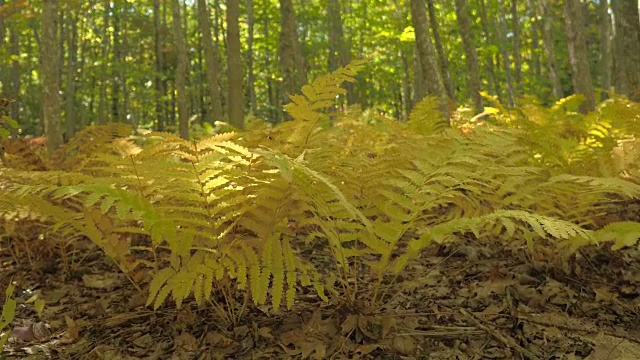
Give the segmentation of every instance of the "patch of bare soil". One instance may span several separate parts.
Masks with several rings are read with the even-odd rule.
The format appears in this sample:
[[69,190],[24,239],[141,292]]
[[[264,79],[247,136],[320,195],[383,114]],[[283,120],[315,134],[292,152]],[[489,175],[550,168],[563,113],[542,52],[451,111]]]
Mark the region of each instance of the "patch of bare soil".
[[[11,338],[1,355],[8,359],[403,359],[640,359],[640,251],[634,247],[612,252],[605,246],[584,248],[568,259],[558,256],[556,250],[539,251],[532,258],[524,247],[477,243],[469,240],[458,244],[431,248],[401,276],[384,282],[380,287],[381,301],[371,305],[373,281],[361,282],[354,302],[347,302],[347,294],[335,294],[327,304],[309,292],[300,291],[293,309],[274,312],[269,306],[256,307],[240,298],[231,303],[221,304],[237,321],[222,316],[214,306],[199,309],[192,301],[179,309],[167,304],[156,312],[145,306],[147,291],[135,289],[131,281],[97,251],[74,269],[65,268],[61,259],[54,257],[17,263],[9,253],[3,253],[0,271],[0,288],[4,289],[11,279],[17,286],[16,294],[19,304]],[[131,279],[142,284],[148,284],[150,273],[142,273]],[[38,316],[35,297],[46,301]]]

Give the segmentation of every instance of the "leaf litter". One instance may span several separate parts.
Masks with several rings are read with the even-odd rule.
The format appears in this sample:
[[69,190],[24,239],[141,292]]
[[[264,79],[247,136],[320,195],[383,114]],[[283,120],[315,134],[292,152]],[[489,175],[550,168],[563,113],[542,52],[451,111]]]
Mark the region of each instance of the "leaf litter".
[[[567,258],[550,249],[531,256],[525,246],[484,243],[464,239],[457,243],[430,247],[394,280],[383,283],[385,296],[375,305],[367,303],[371,289],[361,280],[358,303],[347,307],[338,295],[326,304],[316,296],[306,295],[300,291],[293,309],[275,311],[269,306],[244,309],[242,300],[228,304],[239,316],[233,321],[223,320],[211,305],[199,308],[191,298],[180,310],[168,304],[156,311],[144,306],[150,274],[135,275],[143,287],[141,292],[106,257],[93,256],[72,272],[66,272],[59,263],[50,271],[52,259],[35,264],[15,263],[9,254],[1,253],[0,288],[6,288],[10,278],[16,286],[17,310],[10,338],[2,352],[6,359],[400,359],[566,359],[610,360],[640,359],[640,250],[633,246],[613,252],[608,245],[585,247]],[[43,300],[44,306],[34,307],[35,298]]]

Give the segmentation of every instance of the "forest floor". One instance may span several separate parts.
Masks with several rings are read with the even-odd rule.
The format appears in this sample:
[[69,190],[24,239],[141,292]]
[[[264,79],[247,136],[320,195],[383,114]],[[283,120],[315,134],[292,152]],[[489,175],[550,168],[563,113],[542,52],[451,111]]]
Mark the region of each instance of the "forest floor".
[[[380,305],[367,304],[373,291],[363,282],[359,283],[358,303],[348,307],[333,296],[328,304],[313,295],[299,294],[292,310],[249,306],[234,326],[221,320],[212,307],[198,308],[193,300],[176,309],[174,305],[166,305],[155,311],[145,305],[147,293],[138,291],[124,274],[98,251],[87,244],[90,255],[74,269],[66,269],[59,256],[19,257],[19,261],[5,248],[0,258],[0,288],[5,289],[11,278],[16,285],[17,311],[12,327],[13,335],[2,354],[7,359],[421,359],[640,359],[640,250],[632,247],[612,252],[606,245],[583,248],[567,260],[550,249],[532,257],[526,246],[480,243],[468,240],[454,245],[433,247],[393,282],[380,285],[386,296]],[[33,300],[34,293],[46,303],[38,316]],[[237,311],[242,307],[242,299],[229,305]],[[148,272],[146,278],[134,278],[140,283],[148,283]]]

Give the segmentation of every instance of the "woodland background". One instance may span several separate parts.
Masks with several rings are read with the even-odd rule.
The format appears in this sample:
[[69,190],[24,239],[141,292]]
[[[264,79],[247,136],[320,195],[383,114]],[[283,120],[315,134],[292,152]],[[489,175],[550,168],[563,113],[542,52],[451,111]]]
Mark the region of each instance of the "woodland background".
[[5,289],[0,317],[0,349],[12,358],[151,359],[359,358],[508,359],[640,359],[640,267],[640,19],[637,0],[242,0],[110,0],[106,1],[0,0],[0,289]]
[[367,65],[340,104],[359,104],[362,108],[405,121],[415,103],[428,94],[439,97],[445,116],[458,106],[469,105],[474,113],[482,113],[483,101],[480,92],[491,94],[508,106],[517,105],[519,97],[532,97],[547,105],[573,93],[582,94],[586,100],[581,110],[591,110],[609,91],[640,99],[640,26],[637,0],[474,0],[468,1],[406,0],[249,0],[57,1],[0,0],[0,80],[3,97],[9,100],[8,115],[19,122],[22,133],[38,136],[47,131],[50,151],[87,125],[120,122],[157,130],[176,130],[186,139],[191,127],[209,127],[216,121],[225,121],[239,128],[253,116],[275,123],[285,118],[281,106],[310,79],[349,63],[353,59],[368,59]]

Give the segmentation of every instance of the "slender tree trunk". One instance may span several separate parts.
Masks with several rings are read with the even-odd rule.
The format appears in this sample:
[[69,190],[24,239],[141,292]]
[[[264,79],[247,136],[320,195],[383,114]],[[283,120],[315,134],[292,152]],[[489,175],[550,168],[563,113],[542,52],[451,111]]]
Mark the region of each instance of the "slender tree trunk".
[[253,49],[254,43],[254,24],[255,26],[254,4],[254,0],[247,0],[247,24],[248,28],[247,49],[247,83],[250,113],[253,115],[257,115],[257,101],[255,87],[254,53]]
[[618,93],[627,95],[632,99],[640,102],[640,54],[640,25],[638,9],[638,0],[612,0],[612,4],[615,20],[615,43],[616,47],[615,66],[615,85]]
[[570,63],[573,87],[575,93],[582,94],[585,98],[585,102],[580,106],[580,111],[584,113],[595,109],[596,102],[594,89],[589,66],[586,42],[584,36],[585,29],[583,15],[581,0],[565,0],[564,16],[565,20]]
[[443,84],[450,99],[452,99],[455,103],[456,99],[455,91],[449,68],[449,62],[447,54],[445,54],[441,38],[434,4],[434,0],[427,0],[427,5],[431,30],[432,30],[435,42],[435,46],[438,57],[439,65],[443,80]]
[[[332,71],[342,66],[346,66],[350,61],[350,54],[344,38],[344,31],[341,5],[340,0],[329,0],[328,2],[327,15],[329,24],[329,71]],[[347,103],[351,104],[355,102],[357,97],[352,83],[346,83],[345,87],[347,91]]]
[[410,76],[411,70],[409,63],[409,58],[405,50],[401,50],[400,56],[402,60],[403,67],[402,86],[402,103],[403,105],[402,120],[405,121],[407,120],[412,108],[411,89],[411,80]]
[[539,53],[539,21],[537,13],[535,4],[532,2],[535,0],[527,0],[527,12],[531,20],[530,31],[531,43],[531,47],[530,68],[533,69],[533,73],[535,77],[535,81],[532,83],[536,84],[541,76],[541,65]]
[[66,133],[67,139],[71,139],[75,134],[77,127],[77,118],[75,101],[76,97],[76,80],[77,58],[77,31],[77,18],[70,14],[67,16],[68,28],[66,42],[67,40],[68,57],[65,95]]
[[414,47],[413,51],[414,55],[413,58],[413,88],[412,107],[424,97],[426,93],[425,85],[423,79],[422,70],[420,60],[419,49],[418,51],[417,43],[414,43]]
[[20,108],[20,89],[21,85],[20,72],[20,64],[19,60],[20,52],[20,43],[19,32],[14,26],[10,25],[9,27],[10,37],[10,53],[12,56],[9,78],[9,90],[8,92],[10,97],[13,101],[9,105],[9,116],[19,122],[20,114],[19,110]]
[[514,106],[516,96],[513,83],[514,83],[511,68],[511,64],[508,50],[506,46],[507,38],[507,31],[505,15],[503,10],[506,10],[504,0],[498,0],[498,44],[503,63],[503,68],[505,72],[506,83],[505,85],[507,92],[507,102],[510,106]]
[[552,91],[554,100],[562,98],[563,94],[562,88],[559,77],[552,33],[551,13],[549,10],[549,5],[548,0],[538,0],[539,9],[543,24],[542,23],[543,45],[547,59],[548,69],[552,87]]
[[480,94],[481,89],[481,85],[479,73],[479,68],[476,50],[472,37],[472,31],[470,22],[470,18],[466,4],[466,0],[455,0],[455,10],[465,53],[467,69],[467,81],[471,99],[472,99],[476,113],[480,113],[484,110],[482,98]]
[[[302,79],[305,76],[302,67],[302,62],[300,49],[300,45],[298,41],[297,28],[293,4],[291,0],[280,0],[281,29],[280,36],[279,56],[281,69],[283,76],[283,90],[285,96],[295,94],[303,84]],[[289,102],[286,98],[284,102]]]
[[514,77],[515,85],[519,93],[523,92],[522,91],[522,63],[521,48],[520,21],[517,7],[518,3],[518,0],[510,0],[510,7],[512,26],[512,31],[513,37],[512,37],[514,60]]
[[[7,28],[5,22],[5,18],[4,16],[0,16],[0,49],[5,46],[5,40]],[[0,70],[0,80],[4,80],[4,70],[3,72],[1,68]],[[5,5],[6,0],[0,0],[0,8],[4,7]]]
[[103,0],[103,19],[101,39],[101,57],[102,65],[99,72],[100,72],[98,108],[98,123],[103,124],[109,122],[109,118],[107,116],[107,79],[108,59],[110,40],[109,34],[110,18],[110,0]]
[[243,89],[241,47],[239,29],[239,0],[227,0],[227,59],[229,90],[229,117],[231,125],[241,129],[244,127],[243,98]]
[[[122,0],[123,2],[122,8],[123,8],[121,21],[123,25],[121,26],[122,42],[120,48],[120,61],[121,65],[118,72],[120,80],[121,88],[122,100],[120,112],[120,121],[124,123],[129,123],[129,89],[127,83],[127,72],[128,68],[127,63],[127,59],[129,52],[129,35],[126,27],[128,18],[127,14],[129,13],[128,6],[128,0]],[[137,127],[137,118],[133,118],[133,125]]]
[[205,58],[206,67],[207,87],[210,98],[210,113],[213,121],[221,120],[223,117],[218,76],[220,71],[218,52],[217,47],[212,38],[210,18],[210,14],[205,0],[198,0],[198,19],[201,32]]
[[120,78],[118,69],[123,66],[121,55],[121,36],[120,32],[121,24],[121,19],[120,15],[121,9],[121,1],[114,1],[112,10],[113,18],[113,43],[112,54],[113,60],[111,70],[111,116],[114,121],[120,122],[121,118],[120,93],[121,87],[120,83],[125,79]]
[[[265,81],[267,85],[268,109],[267,113],[270,120],[275,123],[279,122],[282,117],[282,108],[280,105],[280,99],[277,93],[277,89],[278,87],[274,76],[267,73]],[[262,35],[265,39],[269,39],[271,34],[269,24],[270,26],[270,20],[268,14],[268,9],[264,9],[262,17],[261,16],[263,33]],[[270,64],[272,67],[272,55],[270,47],[266,47],[262,61],[265,67],[269,68]]]
[[187,91],[188,61],[189,62],[184,31],[182,23],[180,0],[172,0],[172,9],[173,31],[177,55],[177,62],[175,75],[176,97],[176,102],[178,113],[179,132],[182,139],[189,139],[189,103]]
[[[59,59],[58,78],[58,82],[62,88],[64,86],[63,73],[63,69],[65,62],[65,58],[66,50],[65,52],[66,42],[66,23],[65,19],[66,7],[64,2],[61,7],[59,3],[58,22],[58,36],[59,44],[58,51]],[[63,138],[64,140],[64,133]]]
[[447,120],[449,119],[447,97],[438,68],[435,58],[435,51],[430,37],[428,24],[426,16],[426,6],[424,0],[411,0],[411,14],[415,35],[422,77],[421,81],[427,94],[418,94],[417,101],[421,100],[426,95],[434,96],[440,99],[440,109]]
[[340,4],[339,0],[328,0],[327,14],[329,33],[329,50],[328,63],[329,71],[333,71],[338,68],[344,65],[341,58],[343,51],[343,28],[342,24]]
[[[489,92],[496,95],[500,100],[502,97],[500,89],[496,75],[492,53],[488,50],[489,46],[487,46],[487,52],[486,50],[485,60],[488,74]],[[486,9],[485,0],[479,0],[478,5],[484,36],[488,45],[492,45],[495,43],[493,38],[492,33],[489,29],[490,25]],[[492,29],[495,26],[491,25]]]
[[155,75],[154,79],[155,87],[155,93],[156,129],[163,132],[166,121],[166,103],[165,99],[166,93],[166,89],[163,77],[164,69],[164,55],[163,46],[164,48],[163,37],[164,29],[161,24],[161,17],[160,0],[154,0],[153,6],[154,24],[155,50]]
[[41,25],[42,37],[42,41],[40,45],[41,71],[43,90],[43,117],[47,142],[46,146],[48,155],[51,157],[63,141],[61,127],[61,103],[59,94],[60,90],[59,75],[60,64],[59,63],[57,22],[58,18],[58,0],[43,0],[43,7]]
[[[600,19],[600,62],[599,66],[601,71],[600,78],[600,84],[603,91],[610,91],[611,89],[612,68],[611,29],[611,17],[609,13],[609,0],[600,0],[598,10]],[[603,92],[602,97],[606,96]]]

